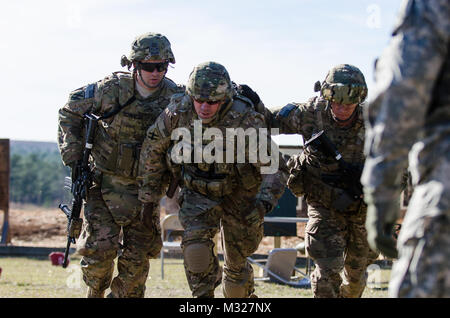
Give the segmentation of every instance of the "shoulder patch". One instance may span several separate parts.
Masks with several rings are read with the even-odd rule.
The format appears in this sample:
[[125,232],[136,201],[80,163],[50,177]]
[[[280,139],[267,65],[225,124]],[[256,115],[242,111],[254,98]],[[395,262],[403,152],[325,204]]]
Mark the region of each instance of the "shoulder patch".
[[279,115],[282,117],[287,117],[292,110],[297,107],[297,106],[293,104],[289,104],[287,105],[280,110]]

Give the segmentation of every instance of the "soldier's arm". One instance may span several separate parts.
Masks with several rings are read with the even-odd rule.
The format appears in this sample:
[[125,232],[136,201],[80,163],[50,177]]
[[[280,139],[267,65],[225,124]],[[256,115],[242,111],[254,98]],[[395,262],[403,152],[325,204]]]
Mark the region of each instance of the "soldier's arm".
[[144,203],[158,203],[164,194],[165,189],[165,185],[162,181],[168,169],[166,161],[166,156],[171,143],[171,134],[176,124],[174,112],[171,111],[171,103],[159,116],[153,125],[148,128],[142,147],[139,161],[138,180],[140,185],[139,194],[139,200]]
[[303,135],[309,133],[312,128],[316,126],[316,120],[314,108],[314,103],[315,99],[314,98],[305,103],[292,103],[288,104],[280,109],[275,110],[271,113],[273,114],[272,121],[272,128],[278,128],[280,134],[299,134]]
[[403,11],[403,18],[394,33],[389,45],[377,63],[376,68],[376,90],[375,99],[370,105],[366,114],[367,131],[365,149],[367,157],[362,179],[366,192],[373,194],[380,201],[387,202],[397,199],[401,189],[402,173],[407,164],[409,150],[421,134],[433,94],[433,89],[437,78],[448,53],[450,26],[449,17],[450,5],[447,0],[435,1],[409,1]]
[[82,151],[84,147],[83,142],[84,129],[83,122],[83,114],[92,110],[95,104],[95,98],[96,84],[91,84],[73,91],[69,96],[68,102],[58,111],[58,144],[63,163],[69,165],[77,160],[81,159]]
[[280,198],[283,194],[285,190],[288,174],[288,169],[285,161],[281,153],[279,152],[277,144],[272,139],[269,130],[263,118],[258,116],[254,116],[252,125],[258,132],[262,128],[267,128],[267,134],[259,134],[259,143],[265,143],[268,147],[259,147],[258,152],[264,151],[266,153],[259,153],[257,162],[252,164],[258,169],[261,174],[262,180],[261,186],[256,198],[270,204],[270,210],[274,208]]

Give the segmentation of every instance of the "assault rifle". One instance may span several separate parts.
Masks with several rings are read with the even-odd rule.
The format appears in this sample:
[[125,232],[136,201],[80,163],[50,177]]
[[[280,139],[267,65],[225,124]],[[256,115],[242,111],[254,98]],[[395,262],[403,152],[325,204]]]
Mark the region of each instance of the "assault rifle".
[[305,148],[309,145],[320,151],[327,156],[334,158],[338,163],[342,173],[336,176],[332,175],[323,175],[322,178],[324,182],[334,184],[339,183],[344,185],[344,190],[352,199],[357,200],[362,198],[363,192],[360,181],[362,170],[360,167],[350,164],[343,159],[341,153],[337,150],[335,146],[327,136],[323,129],[321,131],[313,135],[305,144]]
[[62,267],[65,268],[67,267],[68,256],[71,243],[75,244],[80,232],[82,221],[80,217],[83,202],[86,198],[87,192],[92,183],[91,175],[91,171],[89,163],[89,159],[93,145],[93,141],[97,124],[100,117],[93,114],[85,114],[84,117],[85,125],[86,129],[85,142],[82,159],[78,161],[72,168],[71,192],[73,197],[71,210],[66,204],[59,204],[59,208],[64,212],[68,219],[67,232],[68,232],[67,241]]

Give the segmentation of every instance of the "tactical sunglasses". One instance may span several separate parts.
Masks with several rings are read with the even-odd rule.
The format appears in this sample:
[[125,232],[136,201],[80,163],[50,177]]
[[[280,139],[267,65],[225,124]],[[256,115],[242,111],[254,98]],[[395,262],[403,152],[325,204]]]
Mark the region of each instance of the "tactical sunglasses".
[[152,63],[144,63],[140,62],[139,65],[140,68],[145,71],[150,72],[154,72],[155,68],[158,72],[161,72],[166,71],[168,66],[168,62]]
[[209,100],[203,101],[205,100],[199,100],[195,99],[195,101],[201,104],[205,103],[209,105],[214,105],[222,102],[221,100],[213,101],[214,100]]

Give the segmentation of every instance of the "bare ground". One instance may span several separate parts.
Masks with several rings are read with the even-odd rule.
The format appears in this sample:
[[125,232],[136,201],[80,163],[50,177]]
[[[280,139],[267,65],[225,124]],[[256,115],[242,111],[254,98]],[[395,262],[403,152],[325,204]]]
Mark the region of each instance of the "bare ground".
[[[65,247],[66,243],[66,235],[67,217],[57,208],[49,208],[27,205],[16,204],[12,203],[10,206],[9,216],[11,244],[17,246],[55,247]],[[281,237],[281,247],[294,247],[299,243],[303,241],[304,233],[304,224],[297,224],[297,237]],[[267,254],[274,246],[275,241],[274,237],[264,237],[256,253],[259,254]],[[3,222],[3,213],[0,213],[0,227]],[[218,252],[221,253],[221,247],[218,243]],[[161,217],[165,216],[163,211]]]

